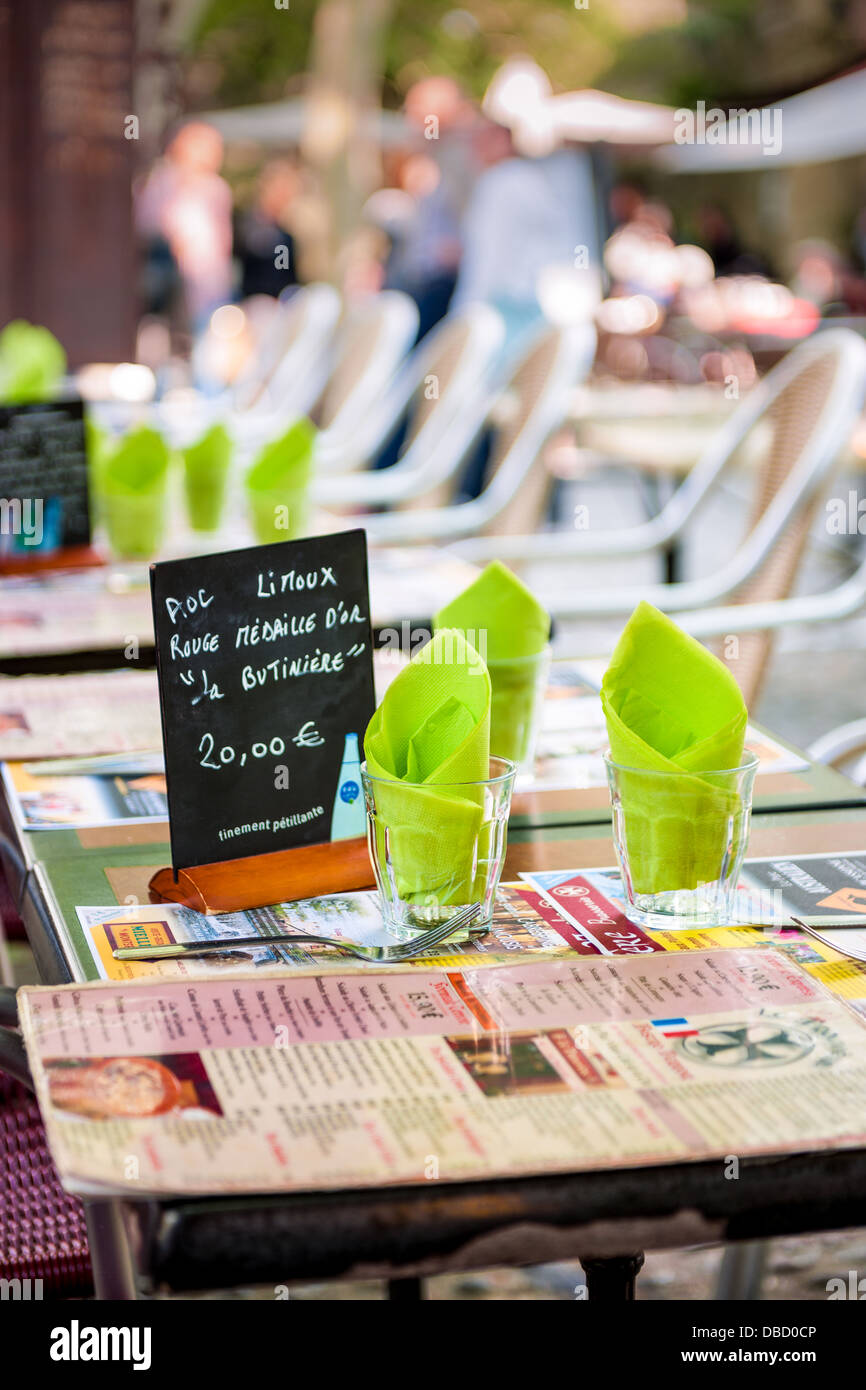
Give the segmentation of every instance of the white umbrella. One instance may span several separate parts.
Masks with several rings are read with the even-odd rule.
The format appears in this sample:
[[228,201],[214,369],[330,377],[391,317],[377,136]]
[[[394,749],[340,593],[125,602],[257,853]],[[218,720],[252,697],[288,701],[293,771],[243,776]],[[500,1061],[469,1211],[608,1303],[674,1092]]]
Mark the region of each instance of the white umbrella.
[[[866,153],[866,68],[861,68],[758,112],[764,125],[752,119],[745,121],[727,112],[728,120],[714,133],[713,141],[677,144],[655,155],[655,162],[674,172],[718,172],[787,167],[853,157]],[[711,121],[712,111],[705,111],[703,121],[696,121],[696,132]],[[771,130],[774,136],[772,149],[766,136]]]

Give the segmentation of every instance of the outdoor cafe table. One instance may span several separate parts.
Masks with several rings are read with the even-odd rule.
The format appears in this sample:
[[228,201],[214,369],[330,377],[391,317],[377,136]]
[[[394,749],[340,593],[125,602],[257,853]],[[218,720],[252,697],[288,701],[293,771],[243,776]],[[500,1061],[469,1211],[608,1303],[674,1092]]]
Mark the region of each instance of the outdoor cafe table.
[[[866,1224],[866,1149],[800,1152],[741,1160],[738,1182],[720,1181],[718,1161],[669,1163],[529,1177],[293,1194],[148,1200],[86,1199],[95,1282],[102,1298],[134,1298],[138,1279],[179,1291],[250,1284],[369,1278],[388,1279],[392,1297],[418,1297],[420,1278],[442,1273],[579,1258],[586,1269],[590,1299],[630,1297],[643,1249],[758,1239]],[[76,927],[75,906],[147,899],[147,880],[169,857],[165,823],[15,834],[6,813],[5,861],[44,983],[85,980],[84,944]],[[756,812],[750,852],[757,856],[866,848],[866,812],[857,805]],[[538,810],[532,823],[525,817],[511,829],[505,879],[525,871],[613,864],[615,855],[606,822],[544,823]]]

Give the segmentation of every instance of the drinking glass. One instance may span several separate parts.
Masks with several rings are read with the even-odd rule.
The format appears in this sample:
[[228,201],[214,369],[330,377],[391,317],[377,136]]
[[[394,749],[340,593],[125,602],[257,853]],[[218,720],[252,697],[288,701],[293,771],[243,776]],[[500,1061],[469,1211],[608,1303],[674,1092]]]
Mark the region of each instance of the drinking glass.
[[734,897],[748,842],[753,783],[759,759],[748,753],[738,767],[694,772],[626,767],[605,756],[613,813],[613,836],[626,898],[628,918],[649,928],[690,928],[725,924],[734,919]]
[[365,762],[361,770],[367,814],[368,847],[378,887],[383,920],[390,931],[405,939],[451,917],[466,906],[478,904],[481,912],[472,924],[473,933],[489,926],[505,855],[509,812],[516,767],[511,760],[491,756],[487,780],[462,783],[415,783],[370,775]]
[[549,645],[541,651],[528,656],[486,662],[492,684],[490,744],[491,752],[522,765],[532,764],[551,662],[551,649]]

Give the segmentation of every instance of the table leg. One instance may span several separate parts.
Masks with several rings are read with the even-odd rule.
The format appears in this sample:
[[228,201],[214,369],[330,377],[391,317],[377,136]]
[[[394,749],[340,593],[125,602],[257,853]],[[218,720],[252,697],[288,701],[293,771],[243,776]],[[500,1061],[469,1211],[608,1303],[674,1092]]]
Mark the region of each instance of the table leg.
[[134,1301],[137,1297],[135,1274],[128,1236],[123,1217],[122,1204],[118,1201],[85,1201],[85,1212],[96,1299],[103,1301]]
[[715,1300],[732,1301],[751,1301],[760,1299],[763,1278],[769,1247],[769,1241],[751,1241],[731,1244],[725,1248],[720,1268],[715,1296]]
[[644,1263],[644,1253],[639,1251],[631,1255],[593,1259],[580,1259],[586,1275],[587,1298],[591,1301],[602,1302],[634,1301],[636,1277]]
[[406,1302],[422,1301],[425,1296],[423,1280],[419,1278],[408,1277],[388,1280],[387,1284],[388,1296],[389,1301]]

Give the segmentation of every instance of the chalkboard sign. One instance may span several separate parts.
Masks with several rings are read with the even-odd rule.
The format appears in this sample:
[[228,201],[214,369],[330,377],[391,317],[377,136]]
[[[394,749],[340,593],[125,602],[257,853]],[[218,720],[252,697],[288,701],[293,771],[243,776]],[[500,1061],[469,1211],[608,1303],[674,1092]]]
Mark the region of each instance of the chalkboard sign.
[[70,400],[44,404],[26,404],[0,407],[0,500],[5,504],[0,511],[0,554],[25,558],[73,546],[89,546],[91,537],[88,501],[88,472],[82,401]]
[[175,870],[364,834],[365,818],[360,779],[361,743],[374,707],[374,696],[365,532],[361,530],[152,565],[151,582],[168,791],[172,861]]

